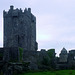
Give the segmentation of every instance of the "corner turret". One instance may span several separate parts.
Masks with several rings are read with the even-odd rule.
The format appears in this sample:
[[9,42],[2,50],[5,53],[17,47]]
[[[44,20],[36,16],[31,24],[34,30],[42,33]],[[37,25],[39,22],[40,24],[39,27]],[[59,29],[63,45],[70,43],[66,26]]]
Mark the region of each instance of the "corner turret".
[[10,10],[13,10],[14,8],[14,6],[12,4],[10,7]]
[[28,8],[29,13],[31,13],[31,8]]

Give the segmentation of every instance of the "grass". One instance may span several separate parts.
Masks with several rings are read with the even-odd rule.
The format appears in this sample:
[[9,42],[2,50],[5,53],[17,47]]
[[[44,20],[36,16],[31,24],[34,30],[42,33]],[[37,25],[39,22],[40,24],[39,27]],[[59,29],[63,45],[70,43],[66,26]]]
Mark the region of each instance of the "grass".
[[47,71],[43,72],[45,71],[41,72],[29,72],[21,74],[18,75],[75,75],[75,70],[61,70],[59,71]]

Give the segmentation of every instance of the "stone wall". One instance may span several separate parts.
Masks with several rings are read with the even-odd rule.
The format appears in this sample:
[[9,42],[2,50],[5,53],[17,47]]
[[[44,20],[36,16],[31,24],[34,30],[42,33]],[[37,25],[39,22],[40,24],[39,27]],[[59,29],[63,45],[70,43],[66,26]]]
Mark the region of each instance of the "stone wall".
[[[23,52],[23,61],[25,61],[25,62],[30,62],[30,67],[31,69],[37,70],[37,69],[49,69],[52,66],[56,64],[51,64],[50,61],[51,60],[48,54],[47,51],[42,50],[42,51],[25,51]],[[52,61],[54,63],[55,62],[54,60]],[[51,59],[54,59],[55,57]],[[52,65],[50,66],[50,65]],[[50,65],[49,64],[50,64]],[[44,68],[45,67],[45,68]]]
[[70,52],[69,50],[68,57],[68,61],[69,67],[74,68],[75,68],[75,50],[71,50]]
[[0,48],[0,53],[2,56],[2,60],[8,62],[15,62],[19,61],[19,52],[18,48],[14,47],[16,48],[11,48],[3,47],[5,48]]
[[58,69],[75,69],[75,50],[70,50],[68,54],[66,51],[68,50],[62,50],[60,54],[60,56],[57,60],[57,65],[56,65]]
[[4,48],[0,48],[0,61],[3,60],[4,52]]

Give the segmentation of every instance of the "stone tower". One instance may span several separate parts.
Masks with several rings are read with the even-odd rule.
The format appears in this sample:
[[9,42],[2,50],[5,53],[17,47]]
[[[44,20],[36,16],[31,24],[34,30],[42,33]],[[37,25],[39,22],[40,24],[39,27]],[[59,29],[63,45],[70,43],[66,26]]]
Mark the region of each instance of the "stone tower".
[[4,21],[4,47],[20,47],[24,49],[24,50],[35,51],[37,50],[36,33],[36,18],[31,12],[31,8],[26,9],[25,7],[24,13],[21,9],[16,8],[18,9],[14,9],[13,5],[12,7],[11,5],[10,8],[8,12],[7,13],[4,9],[3,15]]

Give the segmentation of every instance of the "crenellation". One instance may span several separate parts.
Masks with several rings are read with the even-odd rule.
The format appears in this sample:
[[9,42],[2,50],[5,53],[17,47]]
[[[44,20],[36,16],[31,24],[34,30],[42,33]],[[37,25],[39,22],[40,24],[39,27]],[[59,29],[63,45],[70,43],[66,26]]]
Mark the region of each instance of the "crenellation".
[[10,6],[10,8],[8,12],[7,12],[4,10],[3,14],[4,12],[4,16],[10,16],[8,17],[12,16],[13,18],[13,16],[17,17],[23,15],[27,16],[30,20],[31,18],[31,14],[32,16],[31,12],[31,8],[27,8],[29,9],[25,8],[24,13],[21,8],[19,10],[18,8],[14,9],[14,6]]
[[3,13],[3,17],[6,17],[8,14],[9,13],[4,10]]
[[21,7],[19,11],[21,12],[19,13],[23,13]]
[[30,20],[31,18],[31,13],[28,11],[24,11],[24,15],[28,17]]
[[13,10],[14,8],[14,6],[12,4],[10,7],[10,10]]
[[27,12],[27,8],[25,8],[24,11],[25,14]]
[[31,13],[31,8],[28,8],[28,12]]

